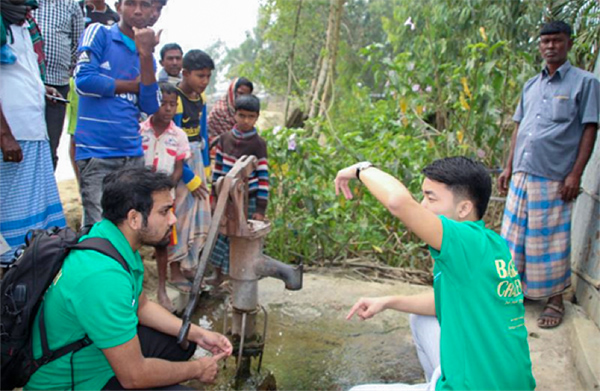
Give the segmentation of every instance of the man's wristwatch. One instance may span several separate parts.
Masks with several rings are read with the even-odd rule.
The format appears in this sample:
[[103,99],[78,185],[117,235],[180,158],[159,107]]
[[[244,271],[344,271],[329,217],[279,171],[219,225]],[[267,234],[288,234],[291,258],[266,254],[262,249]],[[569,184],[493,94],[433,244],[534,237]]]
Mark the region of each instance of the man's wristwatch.
[[360,182],[360,172],[367,169],[371,167],[373,167],[373,165],[371,162],[365,161],[357,164],[356,169],[356,177]]

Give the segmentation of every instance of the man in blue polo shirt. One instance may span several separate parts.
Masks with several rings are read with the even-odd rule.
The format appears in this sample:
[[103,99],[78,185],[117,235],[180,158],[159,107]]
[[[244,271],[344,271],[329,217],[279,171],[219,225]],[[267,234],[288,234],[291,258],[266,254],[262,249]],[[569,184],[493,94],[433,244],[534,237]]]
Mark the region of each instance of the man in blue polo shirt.
[[104,177],[111,172],[126,166],[143,166],[143,153],[138,121],[141,111],[152,115],[160,106],[153,54],[154,48],[158,42],[158,36],[147,26],[153,13],[152,0],[119,0],[116,6],[121,18],[119,23],[110,27],[99,24],[92,24],[85,30],[79,45],[79,55],[75,78],[76,89],[80,97],[77,124],[75,132],[76,154],[75,158],[80,174],[80,189],[84,211],[84,225],[93,224],[101,219],[101,184]]

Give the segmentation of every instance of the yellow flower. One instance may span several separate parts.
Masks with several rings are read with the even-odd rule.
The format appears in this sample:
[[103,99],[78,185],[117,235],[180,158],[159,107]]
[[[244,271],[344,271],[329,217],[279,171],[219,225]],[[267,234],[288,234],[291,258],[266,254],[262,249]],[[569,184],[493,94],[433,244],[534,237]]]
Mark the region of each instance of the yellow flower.
[[481,36],[484,41],[487,42],[488,39],[486,34],[485,29],[484,27],[480,27],[479,30]]
[[461,92],[459,99],[462,107],[466,110],[470,110],[470,107],[468,103],[465,98],[464,94],[462,93]]
[[461,81],[463,88],[465,94],[470,98],[472,98],[472,94],[471,93],[468,85],[467,78],[462,76]]
[[284,176],[288,173],[289,169],[289,165],[286,163],[285,163],[281,165],[281,172]]
[[400,109],[402,114],[405,114],[407,110],[407,102],[405,98],[403,97],[402,97],[399,102]]
[[457,134],[457,139],[462,145],[464,137],[464,132],[462,131],[458,131]]

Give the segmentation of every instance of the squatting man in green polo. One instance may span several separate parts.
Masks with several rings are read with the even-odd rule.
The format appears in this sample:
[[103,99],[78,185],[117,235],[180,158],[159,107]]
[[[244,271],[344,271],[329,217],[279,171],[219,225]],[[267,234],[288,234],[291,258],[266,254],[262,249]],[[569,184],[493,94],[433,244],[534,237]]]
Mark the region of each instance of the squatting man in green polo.
[[[188,389],[177,384],[192,379],[210,383],[216,378],[219,360],[230,355],[233,349],[227,338],[193,324],[189,334],[190,346],[186,351],[175,342],[182,322],[158,304],[148,300],[143,290],[144,267],[138,250],[143,245],[159,245],[169,241],[172,228],[177,220],[172,212],[173,200],[171,194],[172,184],[166,175],[141,168],[129,168],[111,173],[104,179],[102,200],[103,220],[93,226],[88,236],[108,239],[127,262],[129,272],[113,259],[92,250],[75,250],[67,256],[62,268],[44,297],[45,321],[50,349],[56,349],[87,336],[91,339],[92,344],[74,353],[69,354],[38,368],[24,389],[63,390],[68,389],[89,390],[156,389]],[[33,347],[36,358],[41,356],[40,336],[37,319],[33,331]],[[197,345],[211,352],[214,356],[188,361]]]
[[485,167],[480,163],[464,157],[452,157],[435,161],[423,170],[425,178],[422,185],[423,201],[418,203],[401,182],[367,162],[359,163],[339,171],[335,180],[336,193],[342,192],[347,199],[354,198],[349,186],[349,180],[357,179],[396,217],[428,245],[434,261],[433,278],[433,291],[413,296],[394,296],[374,298],[362,298],[350,309],[347,319],[356,315],[364,321],[387,309],[411,313],[410,322],[419,359],[423,367],[427,383],[414,385],[397,384],[355,386],[351,391],[382,390],[533,390],[536,385],[532,372],[524,315],[523,296],[518,275],[506,243],[498,234],[484,227],[483,219],[491,193],[491,179]]

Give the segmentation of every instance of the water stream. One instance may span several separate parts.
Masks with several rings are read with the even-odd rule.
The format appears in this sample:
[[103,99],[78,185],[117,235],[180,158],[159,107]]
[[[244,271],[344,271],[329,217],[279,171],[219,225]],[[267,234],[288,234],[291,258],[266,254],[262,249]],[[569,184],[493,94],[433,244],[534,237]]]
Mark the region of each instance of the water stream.
[[[253,377],[248,384],[235,384],[232,379],[235,372],[235,358],[230,358],[220,375],[216,385],[204,386],[197,382],[189,382],[190,386],[208,390],[255,389],[267,374],[273,374],[278,390],[345,390],[357,384],[401,382],[414,383],[422,380],[422,373],[413,345],[407,322],[399,322],[397,318],[384,318],[378,322],[346,322],[339,308],[324,304],[312,305],[288,303],[272,303],[265,306],[268,312],[268,326],[261,374]],[[225,307],[223,298],[207,298],[203,296],[195,321],[205,327],[222,332]],[[262,330],[262,316],[259,316],[257,330]],[[253,370],[258,365],[254,361]]]

